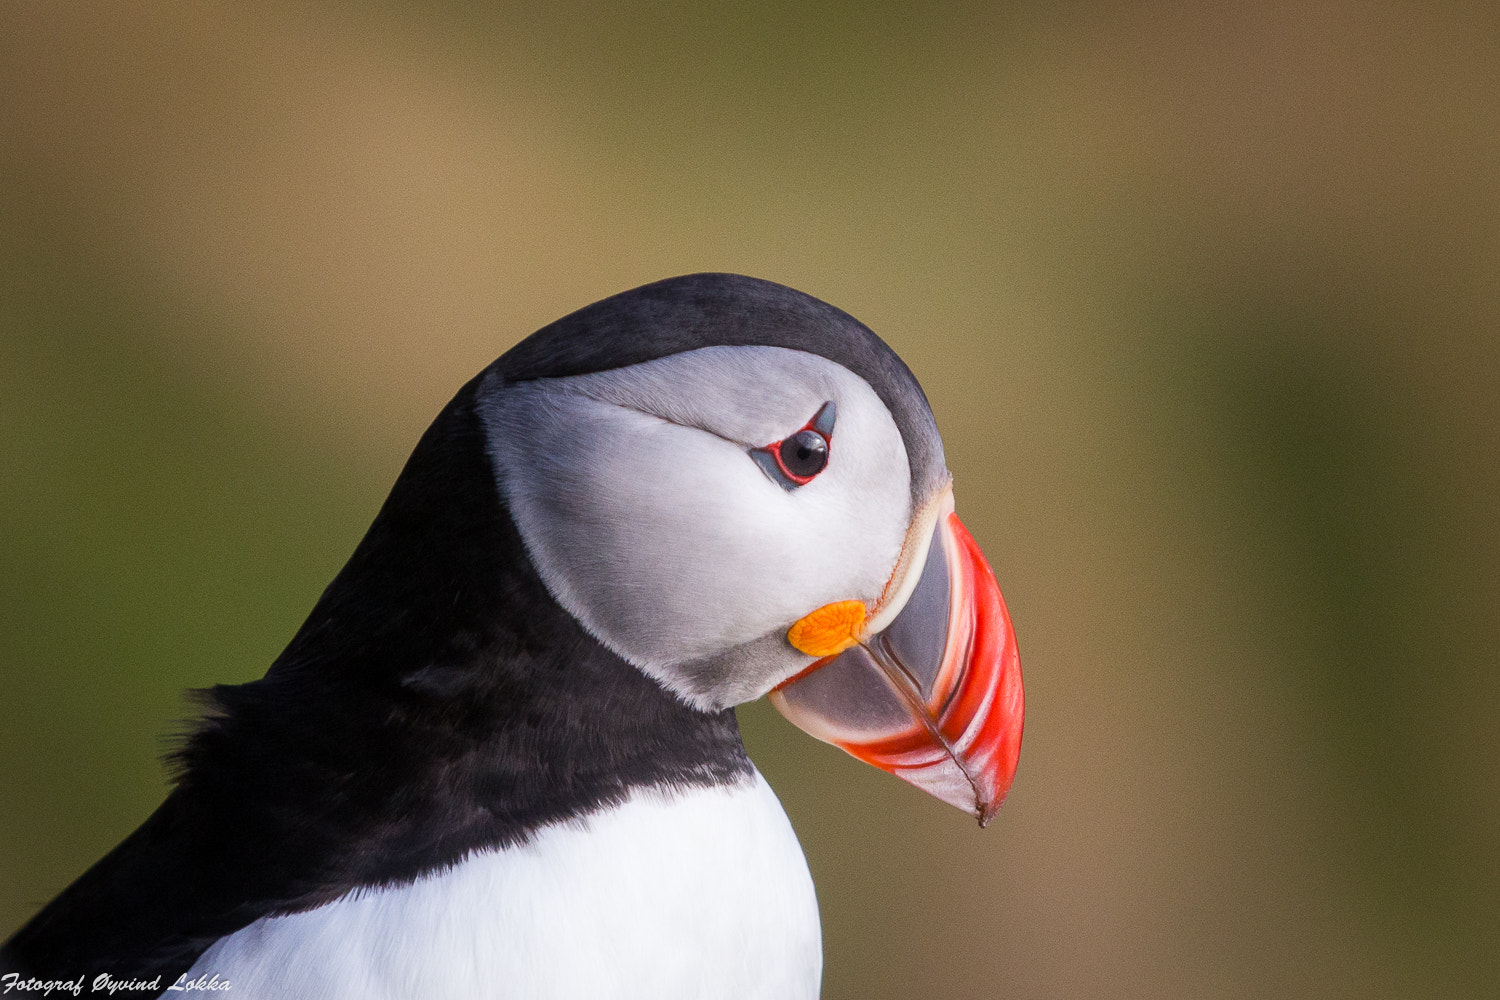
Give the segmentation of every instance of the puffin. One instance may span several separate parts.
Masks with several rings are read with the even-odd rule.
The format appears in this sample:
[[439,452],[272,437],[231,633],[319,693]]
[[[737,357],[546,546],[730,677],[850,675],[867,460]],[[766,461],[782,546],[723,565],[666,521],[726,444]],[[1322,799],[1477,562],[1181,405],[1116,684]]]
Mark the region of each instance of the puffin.
[[815,889],[790,821],[743,746],[733,709],[765,695],[793,725],[989,823],[1017,770],[1025,705],[1016,640],[993,570],[955,512],[953,484],[932,410],[912,371],[869,328],[837,308],[780,284],[733,274],[693,274],[657,282],[598,301],[533,333],[463,386],[421,437],[368,531],[263,679],[201,691],[203,714],[171,757],[172,791],[145,822],[0,946],[0,989],[17,995],[106,990],[125,998],[212,991],[248,1000],[480,998],[813,998],[820,992],[822,945]]

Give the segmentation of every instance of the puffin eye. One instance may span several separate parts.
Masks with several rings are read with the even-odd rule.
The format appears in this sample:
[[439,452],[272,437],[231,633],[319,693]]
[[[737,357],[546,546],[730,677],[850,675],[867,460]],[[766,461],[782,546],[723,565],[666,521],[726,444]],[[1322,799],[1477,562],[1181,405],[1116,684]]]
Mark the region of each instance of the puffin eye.
[[832,432],[836,414],[836,404],[828,400],[805,426],[788,437],[761,448],[751,449],[750,456],[768,477],[789,492],[805,485],[818,475],[828,464]]
[[817,432],[810,430],[801,430],[791,437],[783,440],[780,444],[777,453],[781,465],[791,478],[809,480],[820,472],[826,466],[828,458],[828,442]]

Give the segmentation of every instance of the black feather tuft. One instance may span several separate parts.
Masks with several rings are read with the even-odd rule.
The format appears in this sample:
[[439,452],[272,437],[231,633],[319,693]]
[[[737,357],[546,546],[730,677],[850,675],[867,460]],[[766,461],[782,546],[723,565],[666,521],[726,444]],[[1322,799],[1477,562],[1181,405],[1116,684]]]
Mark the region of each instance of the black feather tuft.
[[213,689],[201,696],[208,711],[171,757],[177,788],[143,825],[19,930],[0,951],[0,961],[46,978],[101,974],[174,980],[214,941],[264,916],[314,908],[356,888],[401,883],[451,866],[475,850],[519,843],[543,825],[621,802],[636,788],[701,786],[746,780],[752,772],[732,712],[706,714],[690,708],[589,636],[546,592],[500,499],[473,405],[471,381],[428,429],[361,544],[263,680]]

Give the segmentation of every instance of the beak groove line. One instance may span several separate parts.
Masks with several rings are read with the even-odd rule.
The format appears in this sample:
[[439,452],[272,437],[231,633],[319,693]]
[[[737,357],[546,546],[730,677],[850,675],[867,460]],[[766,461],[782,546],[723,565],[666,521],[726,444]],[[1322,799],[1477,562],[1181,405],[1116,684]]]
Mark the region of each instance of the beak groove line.
[[[1010,619],[994,575],[978,546],[946,500],[929,535],[940,548],[945,574],[910,566],[909,573],[936,581],[924,584],[897,628],[875,630],[868,624],[845,652],[823,657],[773,690],[771,702],[799,728],[972,814],[983,827],[992,820],[1009,790],[1017,766],[1024,718],[1024,697],[1018,651]],[[920,636],[929,635],[942,649],[929,646],[934,660],[924,663]],[[947,589],[946,599],[935,601],[933,586]],[[905,663],[907,652],[918,657],[917,663]]]

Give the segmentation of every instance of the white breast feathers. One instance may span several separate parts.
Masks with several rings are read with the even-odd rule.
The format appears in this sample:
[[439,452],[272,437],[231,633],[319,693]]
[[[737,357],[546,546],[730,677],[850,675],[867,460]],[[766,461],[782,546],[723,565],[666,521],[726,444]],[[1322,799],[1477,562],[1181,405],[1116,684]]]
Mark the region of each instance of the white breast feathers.
[[820,990],[821,942],[815,895],[805,860],[781,805],[759,773],[735,786],[677,792],[639,791],[621,806],[543,829],[522,847],[477,853],[449,870],[401,887],[358,891],[316,910],[260,920],[208,948],[186,978],[218,976],[236,997],[259,1000],[423,1000],[427,998],[652,998],[815,998]]

